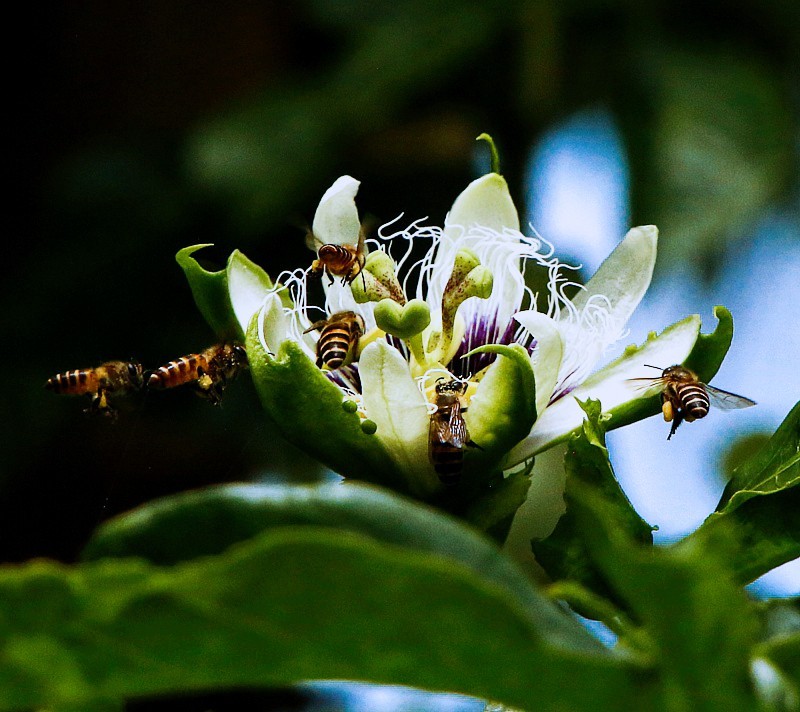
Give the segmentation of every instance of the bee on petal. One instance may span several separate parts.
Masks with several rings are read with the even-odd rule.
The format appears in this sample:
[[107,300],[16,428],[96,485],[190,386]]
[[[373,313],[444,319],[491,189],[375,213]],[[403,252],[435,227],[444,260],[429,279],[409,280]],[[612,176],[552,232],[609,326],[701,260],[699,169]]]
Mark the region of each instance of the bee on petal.
[[310,230],[307,234],[306,245],[317,253],[317,259],[313,260],[311,267],[311,274],[315,276],[321,276],[327,272],[331,285],[334,281],[334,277],[341,277],[343,284],[350,284],[362,271],[365,264],[367,252],[365,241],[365,233],[363,226],[359,233],[357,245],[347,244],[322,243]]
[[637,378],[628,380],[642,382],[641,388],[645,390],[655,387],[661,388],[662,411],[664,420],[673,424],[667,438],[669,441],[683,421],[690,422],[703,418],[707,415],[712,404],[722,410],[740,409],[756,405],[755,401],[708,385],[700,381],[694,372],[680,365],[674,365],[664,369],[644,364],[648,367],[663,371],[661,376],[653,378]]
[[191,383],[200,395],[207,398],[216,406],[220,403],[223,391],[227,384],[236,377],[241,370],[248,367],[246,351],[241,345],[234,343],[222,343],[213,345],[198,353],[190,354],[169,362],[150,373],[147,383],[147,389],[168,389]]
[[466,410],[463,399],[468,387],[468,382],[456,379],[450,380],[439,378],[435,386],[435,411],[430,415],[429,434],[429,458],[441,482],[446,485],[454,485],[459,481],[463,470],[463,456],[465,447],[480,447],[471,440],[463,415]]
[[47,380],[44,387],[59,394],[74,395],[87,395],[91,397],[90,406],[83,412],[92,413],[100,413],[114,420],[117,416],[117,411],[111,404],[111,400],[142,390],[144,380],[142,365],[134,361],[109,361],[93,368],[74,370],[60,373]]
[[353,360],[357,352],[360,338],[365,333],[365,324],[363,318],[353,311],[343,311],[332,314],[329,318],[313,323],[304,333],[308,333],[314,330],[320,330],[320,335],[316,345],[317,360],[316,365],[320,368],[325,366],[332,371],[337,369]]

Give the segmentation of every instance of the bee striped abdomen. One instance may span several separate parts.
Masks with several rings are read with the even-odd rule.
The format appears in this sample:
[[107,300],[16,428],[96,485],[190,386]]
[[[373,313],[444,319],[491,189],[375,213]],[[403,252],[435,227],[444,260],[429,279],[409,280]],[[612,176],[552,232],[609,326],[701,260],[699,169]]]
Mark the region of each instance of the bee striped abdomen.
[[95,393],[98,389],[98,379],[93,369],[79,369],[58,374],[48,379],[45,385],[46,388],[60,394],[75,395],[80,395],[88,393]]
[[333,325],[323,329],[317,344],[317,367],[327,365],[329,369],[335,370],[342,366],[348,355],[354,338],[348,325]]
[[460,479],[463,469],[463,449],[443,443],[437,443],[432,446],[430,455],[432,463],[440,481],[446,485],[455,484]]
[[686,417],[694,420],[703,418],[708,414],[710,406],[709,398],[705,388],[697,383],[678,384],[676,390]]
[[335,273],[348,269],[354,258],[353,252],[342,246],[337,244],[325,244],[320,247],[319,252],[319,257],[326,265],[329,269]]
[[150,374],[148,381],[148,388],[171,388],[182,385],[190,381],[197,380],[200,376],[200,372],[208,369],[208,362],[205,356],[201,354],[191,354],[171,361]]

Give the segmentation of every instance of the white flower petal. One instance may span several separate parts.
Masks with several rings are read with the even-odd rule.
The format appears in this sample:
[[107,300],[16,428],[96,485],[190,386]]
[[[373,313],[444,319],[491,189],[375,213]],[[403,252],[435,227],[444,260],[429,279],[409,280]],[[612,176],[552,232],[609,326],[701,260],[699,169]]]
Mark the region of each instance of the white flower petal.
[[581,425],[585,415],[575,400],[599,399],[604,412],[608,412],[622,405],[644,396],[637,383],[632,383],[628,379],[646,377],[653,372],[644,365],[666,366],[682,363],[690,353],[698,337],[701,321],[699,316],[692,315],[668,328],[631,353],[624,355],[599,371],[572,392],[549,407],[540,415],[529,436],[515,447],[509,455],[507,466],[520,462],[548,448],[565,437]]
[[230,256],[227,267],[227,279],[230,302],[237,320],[242,330],[242,334],[246,334],[252,317],[264,302],[264,298],[272,286],[271,282],[264,271],[248,259],[236,249]]
[[286,314],[277,293],[273,293],[267,296],[266,300],[262,300],[263,306],[259,318],[259,339],[265,350],[273,354],[277,353],[281,343],[289,337],[289,319]]
[[557,323],[547,315],[531,310],[518,312],[513,318],[535,337],[537,345],[531,357],[536,387],[536,403],[537,413],[544,413],[546,408],[558,382],[558,377],[563,356],[564,346]]
[[578,310],[584,310],[592,300],[601,297],[606,301],[613,321],[622,329],[640,302],[650,284],[657,254],[658,230],[656,226],[650,225],[631,228],[623,239],[601,265],[595,274],[589,279],[584,288],[571,300]]
[[565,344],[565,355],[561,369],[562,385],[580,383],[590,374],[610,346],[622,337],[627,323],[649,286],[656,258],[658,231],[654,225],[632,228],[582,289],[572,298],[570,307],[559,312],[558,321]]
[[473,251],[494,277],[494,287],[491,295],[487,300],[473,298],[466,301],[460,309],[467,322],[483,316],[492,319],[496,314],[498,327],[502,330],[519,307],[525,290],[524,279],[520,271],[522,251],[519,216],[504,178],[497,173],[490,173],[475,180],[457,197],[445,220],[445,225],[429,275],[427,299],[432,308],[438,307],[445,287],[450,277],[456,254],[462,247]]
[[438,479],[428,459],[428,433],[430,418],[425,400],[410,372],[409,365],[398,350],[389,345],[383,338],[366,346],[360,357],[359,370],[362,385],[363,401],[367,416],[377,424],[377,430],[375,434],[397,462],[399,467],[405,474],[414,494],[421,496],[429,495],[438,488]]
[[350,176],[342,176],[335,181],[322,197],[314,217],[312,228],[315,237],[323,243],[328,244],[357,244],[361,226],[354,198],[361,183]]
[[512,199],[505,179],[497,173],[489,173],[471,182],[467,187],[456,199],[445,220],[445,235],[457,240],[461,232],[456,225],[467,231],[474,226],[478,226],[502,233],[507,229],[519,231],[520,225],[518,213]]

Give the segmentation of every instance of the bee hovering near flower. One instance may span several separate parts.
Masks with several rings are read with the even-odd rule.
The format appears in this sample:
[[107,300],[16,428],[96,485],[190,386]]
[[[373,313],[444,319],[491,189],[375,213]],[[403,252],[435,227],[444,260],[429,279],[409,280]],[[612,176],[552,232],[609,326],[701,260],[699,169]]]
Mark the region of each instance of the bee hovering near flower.
[[115,420],[118,412],[110,405],[110,399],[130,394],[143,388],[143,372],[141,364],[134,361],[108,361],[94,368],[76,370],[60,373],[47,380],[44,387],[59,394],[76,395],[91,395],[91,405],[84,412],[97,412]]
[[680,365],[674,365],[662,370],[657,366],[644,365],[662,371],[662,376],[653,378],[637,378],[628,380],[644,382],[642,388],[647,389],[657,386],[661,388],[662,412],[665,421],[673,423],[667,439],[671,439],[682,421],[691,422],[707,416],[711,404],[722,410],[740,409],[756,405],[755,401],[708,385],[700,381],[694,372]]
[[147,382],[148,389],[165,389],[177,387],[192,382],[200,395],[209,399],[213,405],[219,405],[224,387],[238,375],[239,371],[248,366],[246,351],[241,345],[234,343],[219,343],[211,346],[199,353],[183,356],[160,367],[151,373]]
[[360,338],[365,333],[365,323],[363,317],[352,311],[342,311],[333,314],[326,319],[316,322],[302,333],[308,333],[315,330],[320,330],[320,335],[316,347],[317,359],[316,364],[320,369],[324,366],[333,371],[350,362],[356,355]]
[[313,232],[309,232],[306,239],[307,246],[317,253],[317,258],[311,263],[311,275],[320,276],[327,272],[331,285],[334,281],[334,277],[341,277],[343,285],[350,285],[362,271],[366,260],[365,234],[363,228],[359,232],[358,242],[354,245],[348,244],[324,243],[315,236]]
[[435,386],[435,410],[431,415],[429,429],[429,459],[441,482],[446,485],[456,484],[460,479],[463,468],[463,453],[466,446],[478,447],[471,440],[463,415],[467,409],[462,400],[469,385],[467,381],[456,379],[450,380],[439,378]]

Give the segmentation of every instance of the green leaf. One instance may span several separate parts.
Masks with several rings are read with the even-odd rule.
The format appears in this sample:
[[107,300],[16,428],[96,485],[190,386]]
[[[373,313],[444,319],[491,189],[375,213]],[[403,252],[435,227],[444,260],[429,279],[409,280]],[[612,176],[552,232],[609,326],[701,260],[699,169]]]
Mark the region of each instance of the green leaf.
[[717,507],[717,511],[728,512],[736,508],[749,499],[756,496],[775,493],[800,484],[800,402],[798,402],[789,413],[772,437],[759,452],[736,469],[724,491],[720,502]]
[[767,710],[779,712],[796,712],[800,707],[800,598],[792,599],[775,599],[758,602],[757,610],[762,619],[762,641],[756,647],[754,652],[753,671],[757,689],[761,694]]
[[235,544],[249,539],[266,530],[302,526],[334,527],[340,530],[367,536],[379,541],[454,560],[502,588],[526,610],[537,628],[548,631],[548,638],[565,646],[592,650],[597,647],[582,627],[566,617],[532,587],[526,577],[488,541],[452,517],[375,487],[354,483],[310,486],[250,485],[214,487],[164,498],[109,521],[98,529],[83,553],[84,559],[91,560],[106,557],[140,556],[155,564],[168,565],[205,556],[221,554]]
[[800,487],[796,486],[771,494],[758,496],[745,501],[738,508],[712,514],[693,532],[676,546],[692,545],[714,539],[720,529],[729,530],[735,543],[729,552],[729,566],[737,581],[742,584],[749,583],[777,566],[800,557],[800,518],[796,515],[800,510]]
[[617,528],[631,540],[643,544],[652,545],[652,527],[638,515],[616,479],[605,444],[605,425],[601,416],[601,403],[590,400],[579,404],[587,416],[581,430],[570,439],[565,457],[565,467],[567,474],[565,490],[566,512],[559,520],[553,532],[544,540],[531,542],[537,560],[551,578],[577,581],[591,591],[607,598],[614,598],[603,574],[593,561],[588,541],[595,533],[581,527],[581,523],[573,510],[576,493],[587,486],[604,500],[608,514]]
[[[273,286],[268,274],[237,250],[230,254],[225,270],[209,271],[202,267],[192,255],[209,244],[201,244],[184,248],[177,253],[176,260],[184,271],[196,303],[202,315],[221,340],[234,338],[243,342],[247,324],[266,294]],[[248,314],[248,307],[253,308]]]
[[690,543],[696,540],[704,541],[714,537],[720,528],[731,528],[735,535],[736,545],[731,552],[731,566],[738,580],[743,583],[751,581],[775,567],[800,556],[800,518],[796,515],[800,508],[800,402],[792,410],[767,443],[753,456],[736,469],[722,496],[716,512],[711,514],[687,539]]
[[749,681],[750,656],[759,628],[755,610],[738,583],[734,581],[727,563],[732,542],[729,527],[719,529],[713,539],[668,549],[643,547],[630,540],[618,525],[613,505],[585,484],[581,483],[575,488],[573,505],[579,527],[592,534],[585,538],[592,558],[617,596],[624,602],[653,644],[662,696],[670,710],[748,712],[756,707]]
[[649,681],[606,655],[571,654],[548,643],[506,591],[457,562],[425,552],[416,552],[335,528],[287,527],[264,533],[217,556],[205,557],[165,569],[133,559],[107,560],[71,567],[40,561],[0,572],[0,644],[2,648],[0,707],[22,709],[116,699],[234,687],[283,685],[316,679],[361,680],[464,693],[530,709],[549,711],[627,709],[639,704],[652,708]]

